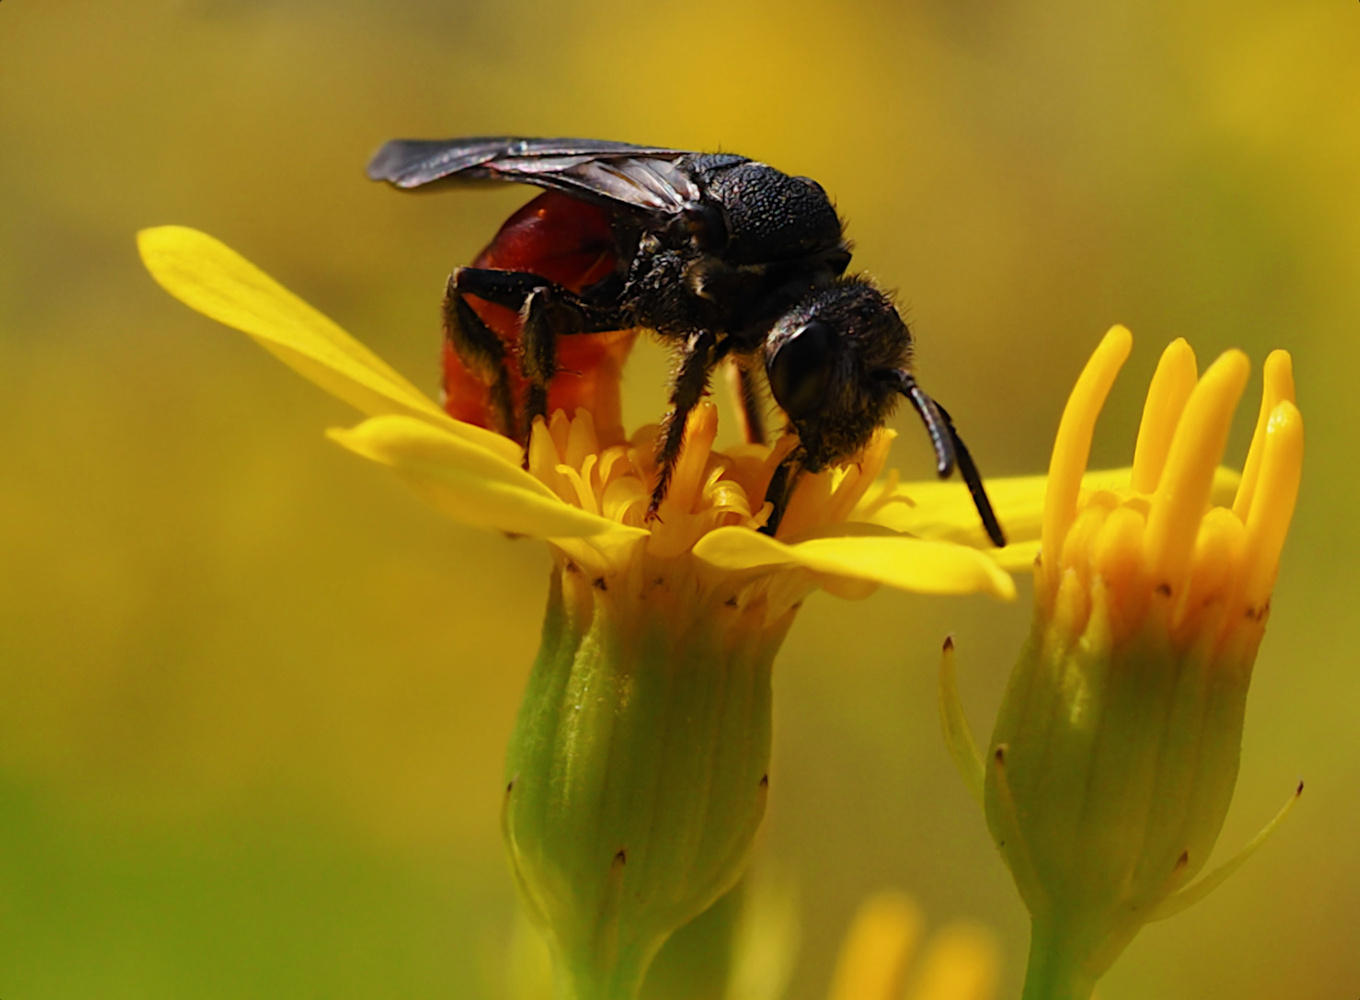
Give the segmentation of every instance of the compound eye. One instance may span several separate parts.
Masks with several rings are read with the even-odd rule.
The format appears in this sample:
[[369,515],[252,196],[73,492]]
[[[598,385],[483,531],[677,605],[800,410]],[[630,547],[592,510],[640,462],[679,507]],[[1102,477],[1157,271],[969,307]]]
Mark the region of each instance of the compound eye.
[[776,401],[791,419],[798,420],[811,415],[821,406],[831,381],[836,335],[830,324],[820,320],[811,320],[780,345],[768,364],[767,372],[772,393]]

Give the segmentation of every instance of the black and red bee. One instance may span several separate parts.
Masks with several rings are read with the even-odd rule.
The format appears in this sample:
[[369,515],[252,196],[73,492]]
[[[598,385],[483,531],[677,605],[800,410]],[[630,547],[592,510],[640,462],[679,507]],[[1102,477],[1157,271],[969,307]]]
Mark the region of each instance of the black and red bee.
[[383,145],[369,164],[368,175],[406,189],[479,180],[527,183],[547,190],[511,217],[473,265],[452,272],[444,300],[446,406],[452,415],[485,424],[524,443],[534,419],[560,406],[573,411],[622,365],[638,329],[649,329],[674,346],[677,360],[658,446],[659,475],[648,514],[653,517],[667,490],[690,411],[699,402],[718,363],[729,358],[738,368],[748,438],[762,442],[761,374],[799,441],[773,475],[766,497],[774,509],[763,531],[774,534],[800,472],[819,472],[858,453],[905,395],[927,426],[941,478],[958,466],[992,542],[1005,543],[976,467],[948,414],[917,385],[911,370],[912,336],[889,298],[868,280],[844,274],[852,256],[840,219],[821,185],[746,158],[597,140],[478,137],[446,140],[395,140]]

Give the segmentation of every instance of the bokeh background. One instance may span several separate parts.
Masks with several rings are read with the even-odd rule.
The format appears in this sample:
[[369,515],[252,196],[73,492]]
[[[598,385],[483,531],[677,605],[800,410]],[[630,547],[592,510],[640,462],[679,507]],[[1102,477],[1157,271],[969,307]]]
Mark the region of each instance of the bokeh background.
[[[1147,928],[1102,984],[1103,998],[1353,998],[1360,990],[1360,600],[1356,441],[1360,365],[1360,5],[1342,0],[957,2],[396,0],[6,0],[0,7],[0,995],[9,1000],[79,997],[502,998],[515,905],[498,838],[501,752],[536,643],[549,559],[541,548],[446,523],[381,471],[325,442],[320,431],[354,417],[248,342],[171,302],[139,267],[132,236],[139,227],[174,221],[215,233],[334,317],[432,393],[437,385],[438,299],[447,271],[471,258],[528,189],[404,197],[363,179],[365,159],[384,138],[508,132],[596,136],[740,152],[822,181],[849,221],[860,266],[899,290],[916,326],[922,380],[957,416],[986,473],[1041,471],[1064,398],[1089,349],[1113,321],[1132,327],[1137,346],[1099,430],[1096,464],[1127,463],[1146,378],[1169,338],[1187,335],[1205,362],[1225,347],[1292,349],[1310,441],[1305,480],[1248,711],[1241,779],[1219,851],[1235,851],[1305,778],[1309,791],[1278,836],[1230,883],[1183,917]],[[940,639],[957,635],[963,692],[978,731],[987,732],[1028,617],[1028,583],[1015,606],[880,593],[862,603],[810,600],[777,663],[775,792],[762,863],[798,881],[804,933],[789,998],[823,995],[838,939],[859,898],[889,883],[911,891],[936,923],[967,917],[992,927],[1004,947],[1003,996],[1017,996],[1028,933],[1022,907],[940,740],[933,687]],[[648,344],[631,363],[625,404],[630,425],[660,414],[665,352]],[[924,434],[904,420],[894,459],[911,476],[929,472]],[[1240,462],[1256,407],[1244,404],[1229,458]]]

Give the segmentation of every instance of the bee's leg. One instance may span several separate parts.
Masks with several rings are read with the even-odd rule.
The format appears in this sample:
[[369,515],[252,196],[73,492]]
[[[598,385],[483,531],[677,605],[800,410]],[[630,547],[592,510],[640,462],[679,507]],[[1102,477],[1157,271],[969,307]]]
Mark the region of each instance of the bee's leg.
[[802,462],[805,455],[803,448],[798,447],[788,454],[776,468],[766,492],[765,501],[772,504],[772,510],[765,524],[758,531],[772,537],[776,534],[797,482],[804,470]]
[[708,331],[700,331],[689,336],[680,350],[680,362],[672,383],[671,409],[663,419],[657,448],[658,482],[653,491],[647,514],[647,521],[654,520],[667,493],[674,468],[682,447],[688,416],[701,399],[707,387],[709,374],[716,362],[714,357],[716,341],[715,335]]
[[732,360],[737,374],[737,386],[740,406],[739,415],[742,421],[745,436],[747,443],[765,445],[767,441],[762,393],[756,366],[748,361],[747,357],[738,356]]
[[[454,272],[450,286],[494,304],[519,310],[521,314],[521,371],[528,383],[522,420],[515,420],[512,405],[509,412],[511,430],[508,434],[523,443],[527,442],[535,418],[545,415],[548,384],[557,370],[555,341],[557,336],[609,331],[624,325],[616,310],[595,306],[547,278],[528,272],[463,267]],[[501,372],[506,373],[504,344],[495,338],[501,350]],[[508,375],[504,394],[509,402]],[[495,398],[496,383],[489,381]],[[475,317],[465,303],[463,308]]]
[[468,369],[489,387],[494,429],[502,435],[519,440],[516,430],[517,423],[506,358],[506,346],[499,336],[487,326],[466,301],[463,293],[472,290],[462,287],[460,279],[468,269],[459,268],[448,279],[442,310],[444,335],[457,356]]
[[593,305],[559,285],[547,283],[531,291],[522,306],[521,370],[528,384],[524,410],[524,432],[527,439],[536,418],[546,415],[549,384],[558,371],[556,341],[557,337],[617,330],[626,324],[615,309]]

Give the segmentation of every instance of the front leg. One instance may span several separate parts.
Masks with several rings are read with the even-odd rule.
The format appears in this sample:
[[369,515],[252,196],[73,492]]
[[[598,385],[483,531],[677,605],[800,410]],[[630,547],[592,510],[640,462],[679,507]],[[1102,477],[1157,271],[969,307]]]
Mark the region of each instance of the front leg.
[[715,357],[716,336],[708,330],[690,335],[680,350],[680,363],[672,384],[671,409],[663,419],[657,452],[659,472],[657,484],[653,491],[647,514],[647,522],[656,519],[660,505],[666,495],[682,447],[689,414],[702,398],[707,387],[709,374],[719,358]]
[[804,470],[803,461],[807,454],[800,444],[784,458],[776,468],[766,492],[765,501],[772,504],[772,510],[766,522],[758,531],[771,537],[775,536],[797,483]]
[[743,426],[744,435],[748,444],[765,445],[767,441],[760,379],[753,356],[748,355],[744,356],[738,355],[733,360],[737,374],[739,413]]

